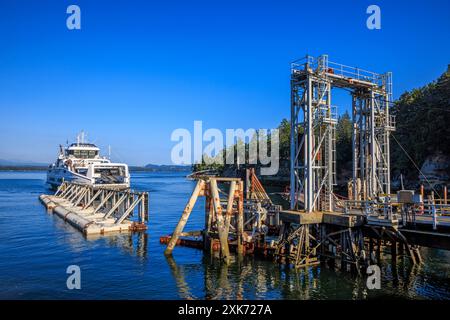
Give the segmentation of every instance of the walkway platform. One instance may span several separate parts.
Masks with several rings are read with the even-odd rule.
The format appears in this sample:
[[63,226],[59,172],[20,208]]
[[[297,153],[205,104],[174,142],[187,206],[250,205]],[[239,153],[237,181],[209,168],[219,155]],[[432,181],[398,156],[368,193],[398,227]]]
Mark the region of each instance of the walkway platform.
[[353,227],[362,225],[365,223],[364,216],[356,214],[346,214],[335,212],[314,212],[308,213],[304,211],[284,210],[280,212],[280,219],[284,222],[292,223],[301,225],[318,224],[322,224],[322,223],[341,226],[344,227]]

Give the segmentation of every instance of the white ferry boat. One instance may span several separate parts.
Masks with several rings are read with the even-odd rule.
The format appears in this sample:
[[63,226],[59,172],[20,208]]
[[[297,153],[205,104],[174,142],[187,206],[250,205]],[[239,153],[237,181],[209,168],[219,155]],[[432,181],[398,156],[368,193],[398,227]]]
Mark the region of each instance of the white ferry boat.
[[100,149],[94,144],[84,142],[84,135],[83,133],[77,137],[77,142],[70,145],[65,148],[61,146],[59,155],[55,163],[49,166],[47,174],[47,183],[51,187],[55,189],[64,181],[95,186],[119,189],[126,189],[130,187],[130,178],[128,165],[123,163],[112,163],[107,157],[101,157],[99,153]]

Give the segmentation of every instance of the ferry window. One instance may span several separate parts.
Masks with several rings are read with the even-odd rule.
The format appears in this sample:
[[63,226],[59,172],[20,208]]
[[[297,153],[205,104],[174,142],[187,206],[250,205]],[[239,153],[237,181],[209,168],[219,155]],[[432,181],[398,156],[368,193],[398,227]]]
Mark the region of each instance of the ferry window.
[[95,150],[70,150],[68,155],[72,155],[77,158],[83,159],[92,158],[93,158],[99,153]]
[[98,173],[102,175],[119,176],[123,176],[125,175],[124,168],[122,167],[115,167],[113,168],[97,168],[95,169],[95,173]]

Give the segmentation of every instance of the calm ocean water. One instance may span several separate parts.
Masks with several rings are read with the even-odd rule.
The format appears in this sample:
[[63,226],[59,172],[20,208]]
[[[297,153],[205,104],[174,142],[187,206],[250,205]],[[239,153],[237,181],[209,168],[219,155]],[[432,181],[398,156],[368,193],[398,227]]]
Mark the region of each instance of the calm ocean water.
[[[249,257],[235,262],[228,267],[194,249],[179,247],[175,249],[173,259],[167,260],[163,254],[164,247],[159,242],[159,237],[172,232],[194,185],[179,173],[136,173],[132,175],[133,188],[150,192],[150,223],[147,233],[86,239],[81,233],[57,217],[47,213],[38,200],[39,194],[46,193],[44,172],[0,172],[0,299],[241,299],[356,299],[379,298],[450,299],[450,252],[422,249],[426,264],[413,270],[402,270],[394,273],[387,261],[382,267],[383,278],[381,290],[366,290],[365,279],[319,267],[299,270],[290,270],[267,261],[261,261]],[[81,266],[81,290],[67,290],[66,285],[66,267],[73,264]],[[188,230],[199,230],[203,225],[203,204],[196,207],[188,224]]]

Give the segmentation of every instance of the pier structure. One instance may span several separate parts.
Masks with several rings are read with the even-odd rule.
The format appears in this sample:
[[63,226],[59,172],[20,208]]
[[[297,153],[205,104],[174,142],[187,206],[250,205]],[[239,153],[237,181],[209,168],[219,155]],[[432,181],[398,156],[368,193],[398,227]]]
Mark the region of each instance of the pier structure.
[[[239,253],[250,253],[261,254],[277,262],[296,267],[312,266],[322,262],[344,270],[359,272],[366,266],[380,262],[386,253],[390,254],[394,265],[399,258],[414,265],[421,263],[420,246],[450,250],[450,206],[445,188],[443,199],[436,199],[433,194],[426,200],[422,187],[419,195],[410,190],[401,190],[392,195],[390,179],[390,137],[395,130],[395,118],[389,113],[392,100],[392,73],[379,74],[361,69],[331,62],[325,54],[319,57],[308,56],[293,63],[291,67],[291,110],[289,210],[282,210],[273,204],[253,171],[247,170],[245,178],[234,178],[197,176],[197,185],[173,234],[160,239],[162,243],[168,243],[166,254],[170,256],[176,244],[200,248],[213,252],[220,252],[225,261],[229,261],[230,247]],[[350,92],[352,103],[352,178],[348,185],[348,199],[335,194],[336,176],[336,127],[338,119],[337,107],[332,104],[332,93],[336,88]],[[183,232],[191,211],[199,196],[206,196],[204,231]],[[271,238],[267,230],[271,231],[277,238]],[[191,237],[203,237],[200,241]]]
[[[254,169],[246,169],[246,177],[243,179],[239,177],[222,177],[202,175],[193,177],[197,181],[193,192],[172,235],[160,238],[161,243],[168,243],[165,254],[170,256],[175,246],[180,245],[201,248],[212,253],[218,253],[225,262],[230,262],[231,251],[240,254],[252,253],[259,246],[263,247],[267,236],[278,233],[279,220],[278,216],[281,206],[274,205],[256,176]],[[199,197],[205,197],[205,225],[204,230],[184,232],[186,224]]]
[[[379,74],[357,68],[330,62],[326,54],[319,57],[307,56],[291,64],[291,72],[290,201],[290,209],[280,212],[282,223],[279,241],[274,254],[275,260],[299,267],[316,264],[320,261],[327,261],[334,265],[338,262],[341,268],[360,270],[360,266],[378,262],[385,247],[390,247],[393,260],[397,258],[399,252],[410,259],[413,264],[420,263],[419,238],[428,238],[428,246],[449,248],[447,228],[449,220],[444,217],[441,223],[441,233],[427,233],[419,235],[418,227],[427,225],[433,218],[428,214],[416,219],[424,205],[423,198],[411,191],[402,190],[396,195],[391,195],[390,180],[390,135],[395,129],[395,119],[389,112],[392,95],[392,73]],[[350,92],[352,100],[352,179],[349,184],[349,199],[339,198],[333,191],[336,181],[336,137],[337,112],[332,103],[332,89],[343,89]],[[441,208],[450,209],[447,202]]]
[[[148,193],[144,192],[137,192],[129,190],[119,190],[92,186],[67,182],[63,182],[59,187],[54,195],[42,195],[39,197],[41,201],[46,207],[48,211],[57,215],[81,231],[87,236],[96,235],[100,235],[113,232],[125,232],[146,230],[146,222],[148,222]],[[137,216],[135,221],[129,220],[133,215]]]

